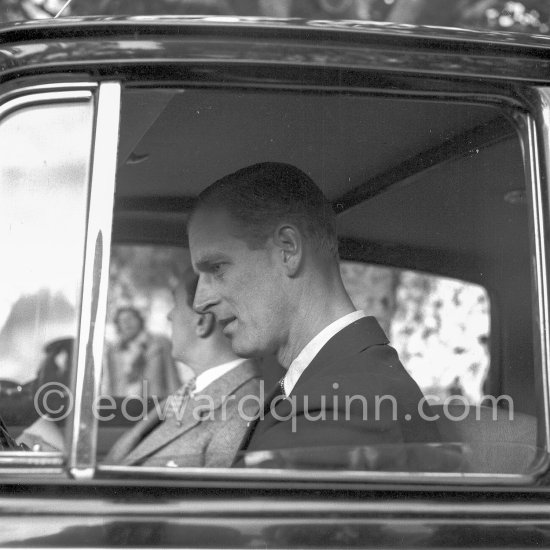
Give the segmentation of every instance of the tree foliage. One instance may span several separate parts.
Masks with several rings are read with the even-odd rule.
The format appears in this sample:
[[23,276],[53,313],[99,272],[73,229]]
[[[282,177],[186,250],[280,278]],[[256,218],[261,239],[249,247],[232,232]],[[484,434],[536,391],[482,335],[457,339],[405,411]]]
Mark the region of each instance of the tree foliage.
[[73,0],[65,7],[66,0],[0,0],[0,20],[7,21],[53,17],[65,6],[62,15],[184,15],[194,14],[236,16],[296,17],[315,19],[355,19],[426,25],[435,25],[497,30],[509,30],[534,33],[550,33],[550,4],[545,0],[524,0],[520,2],[505,0]]

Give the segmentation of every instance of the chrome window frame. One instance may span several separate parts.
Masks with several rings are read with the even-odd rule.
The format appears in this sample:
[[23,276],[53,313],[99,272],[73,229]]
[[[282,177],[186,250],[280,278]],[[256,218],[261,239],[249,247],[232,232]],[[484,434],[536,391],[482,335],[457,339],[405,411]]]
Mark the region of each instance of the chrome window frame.
[[121,82],[107,81],[100,84],[98,90],[93,142],[93,152],[85,250],[83,285],[78,336],[78,352],[75,392],[74,413],[68,439],[69,448],[68,469],[71,476],[77,479],[91,479],[95,473],[98,421],[95,412],[96,397],[99,393],[102,363],[109,277],[109,270],[118,144],[121,90]]
[[550,454],[550,321],[549,284],[550,258],[547,249],[550,238],[550,210],[549,197],[550,171],[550,87],[532,89],[527,98],[532,105],[533,115],[525,118],[521,125],[526,138],[525,143],[528,147],[528,151],[524,153],[526,160],[526,169],[530,172],[532,184],[530,188],[531,192],[529,199],[533,237],[533,273],[535,277],[536,307],[539,339],[535,357],[541,362],[540,382],[542,398],[538,400],[537,416],[545,422],[538,422],[538,439],[545,447],[546,452]]

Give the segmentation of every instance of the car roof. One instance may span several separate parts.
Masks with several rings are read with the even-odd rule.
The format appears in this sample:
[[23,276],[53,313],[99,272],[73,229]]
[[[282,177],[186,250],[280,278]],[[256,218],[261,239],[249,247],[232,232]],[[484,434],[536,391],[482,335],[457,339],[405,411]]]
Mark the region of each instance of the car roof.
[[550,78],[550,37],[503,32],[483,32],[470,30],[355,21],[322,21],[291,19],[287,20],[245,17],[184,16],[170,17],[93,17],[24,21],[0,28],[0,70],[5,78],[20,77],[26,72],[76,71],[80,67],[101,66],[102,74],[115,73],[119,65],[149,62],[158,64],[199,62],[202,66],[217,63],[234,64],[253,63],[299,70],[309,67],[337,70],[350,69],[377,71],[402,76],[427,75],[434,79],[433,87],[445,85],[437,82],[441,75],[463,79],[472,78],[507,86],[511,81],[546,84]]
[[297,18],[277,18],[250,16],[148,15],[133,16],[121,15],[119,16],[68,16],[59,18],[30,20],[5,23],[0,26],[0,35],[24,29],[26,33],[40,31],[57,32],[61,35],[71,32],[116,29],[120,32],[125,28],[137,28],[144,30],[192,27],[259,30],[260,29],[274,29],[281,33],[288,31],[307,31],[311,39],[312,33],[323,34],[331,34],[363,36],[372,36],[387,39],[411,38],[429,41],[437,41],[447,46],[451,44],[487,46],[494,48],[501,46],[523,49],[550,49],[550,36],[541,34],[531,34],[505,31],[468,29],[464,28],[406,24],[401,23],[354,20],[312,20]]

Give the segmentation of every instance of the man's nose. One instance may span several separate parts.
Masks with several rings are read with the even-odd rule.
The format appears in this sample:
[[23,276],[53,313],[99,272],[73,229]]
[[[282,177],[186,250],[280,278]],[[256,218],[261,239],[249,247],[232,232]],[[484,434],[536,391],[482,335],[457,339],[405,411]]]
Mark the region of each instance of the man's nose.
[[211,287],[202,275],[199,279],[196,290],[193,303],[193,309],[198,313],[207,313],[218,301],[218,300],[212,291]]

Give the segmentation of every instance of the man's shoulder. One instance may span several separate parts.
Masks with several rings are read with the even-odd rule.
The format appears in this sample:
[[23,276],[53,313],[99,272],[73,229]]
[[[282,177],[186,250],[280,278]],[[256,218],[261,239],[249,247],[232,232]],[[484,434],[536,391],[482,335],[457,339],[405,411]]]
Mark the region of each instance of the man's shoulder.
[[355,330],[347,330],[345,334],[339,334],[340,338],[334,338],[329,341],[316,359],[312,362],[312,366],[317,366],[324,369],[343,368],[363,368],[367,365],[371,368],[386,367],[400,362],[397,351],[391,346],[386,338],[382,339],[380,335],[363,337],[356,327]]
[[365,316],[354,321],[341,329],[329,339],[316,355],[311,364],[314,365],[330,365],[334,363],[336,359],[344,358],[348,361],[353,360],[353,358],[372,348],[381,348],[386,353],[393,348],[388,347],[389,341],[384,331],[374,316]]
[[249,391],[260,387],[261,379],[261,372],[257,362],[251,359],[247,359],[224,374],[218,379],[213,382],[208,392],[211,394],[222,394],[227,395],[240,393]]
[[322,364],[316,366],[315,370],[301,385],[299,381],[295,388],[301,393],[328,394],[336,393],[350,395],[359,393],[379,395],[390,392],[404,393],[411,391],[416,395],[419,390],[416,384],[401,362],[396,350],[388,344],[377,344],[360,349],[353,353],[343,353]]
[[234,386],[233,391],[235,393],[244,393],[260,387],[261,381],[261,371],[259,365],[255,360],[249,359],[239,365],[225,376],[230,376]]

